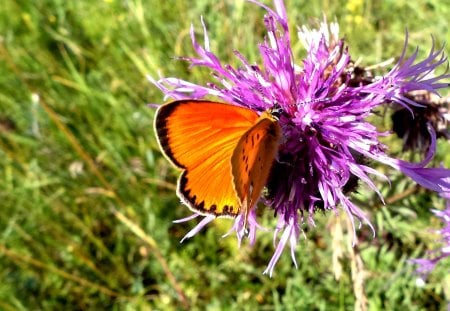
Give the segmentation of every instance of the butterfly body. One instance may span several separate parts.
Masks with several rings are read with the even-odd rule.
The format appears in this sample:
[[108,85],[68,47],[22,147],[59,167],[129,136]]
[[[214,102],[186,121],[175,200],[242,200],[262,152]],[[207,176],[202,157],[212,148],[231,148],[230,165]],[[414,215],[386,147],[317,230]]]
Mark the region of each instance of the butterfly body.
[[182,170],[177,187],[177,194],[188,207],[197,213],[207,215],[235,217],[240,214],[244,214],[246,223],[248,214],[257,202],[262,190],[266,184],[269,173],[276,156],[281,135],[281,129],[276,119],[269,112],[264,112],[260,116],[253,110],[228,104],[208,101],[180,100],[160,106],[157,111],[155,118],[155,130],[159,144],[164,153],[171,163]]

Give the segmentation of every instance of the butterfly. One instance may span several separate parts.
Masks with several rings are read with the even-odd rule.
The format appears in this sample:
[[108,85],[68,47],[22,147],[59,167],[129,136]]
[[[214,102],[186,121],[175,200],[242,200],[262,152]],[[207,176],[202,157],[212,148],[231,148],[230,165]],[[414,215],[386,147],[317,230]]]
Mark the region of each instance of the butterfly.
[[244,229],[247,224],[249,212],[255,206],[268,179],[270,171],[277,155],[282,132],[278,121],[268,110],[259,115],[254,110],[229,104],[203,100],[178,100],[160,106],[156,113],[154,124],[156,136],[161,149],[170,162],[182,171],[177,183],[177,194],[184,204],[198,214],[207,215],[235,217],[239,215],[244,215]]

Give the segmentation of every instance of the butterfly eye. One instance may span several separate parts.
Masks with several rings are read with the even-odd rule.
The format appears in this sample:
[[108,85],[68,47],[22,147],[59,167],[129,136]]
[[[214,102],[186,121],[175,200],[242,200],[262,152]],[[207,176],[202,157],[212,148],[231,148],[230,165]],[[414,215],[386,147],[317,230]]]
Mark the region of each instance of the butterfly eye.
[[270,109],[269,112],[276,120],[279,120],[284,111],[282,108],[277,105],[276,107]]

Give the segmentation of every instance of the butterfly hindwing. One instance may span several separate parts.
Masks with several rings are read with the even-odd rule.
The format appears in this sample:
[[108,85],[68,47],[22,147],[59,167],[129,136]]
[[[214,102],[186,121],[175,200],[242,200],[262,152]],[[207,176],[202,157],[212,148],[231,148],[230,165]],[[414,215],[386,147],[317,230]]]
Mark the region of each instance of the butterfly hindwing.
[[266,184],[271,168],[276,156],[281,135],[281,130],[277,121],[270,114],[266,112],[260,118],[239,140],[231,158],[232,168],[233,183],[237,194],[245,213],[246,219],[250,210],[257,202],[263,189]]
[[237,216],[240,211],[240,201],[234,189],[231,171],[231,158],[234,150],[242,136],[257,122],[258,116],[255,112],[249,109],[227,104],[206,101],[180,100],[163,105],[157,111],[155,118],[155,129],[160,146],[169,160],[183,171],[179,179],[177,192],[180,198],[193,210],[199,213],[220,216]]

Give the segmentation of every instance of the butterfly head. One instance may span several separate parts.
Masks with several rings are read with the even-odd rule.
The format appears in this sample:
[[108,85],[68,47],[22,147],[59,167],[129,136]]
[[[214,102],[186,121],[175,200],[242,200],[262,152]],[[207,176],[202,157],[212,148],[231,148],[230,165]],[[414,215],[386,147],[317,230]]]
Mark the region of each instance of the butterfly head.
[[284,112],[284,110],[278,105],[268,110],[268,113],[270,113],[274,119],[279,120],[281,116]]

